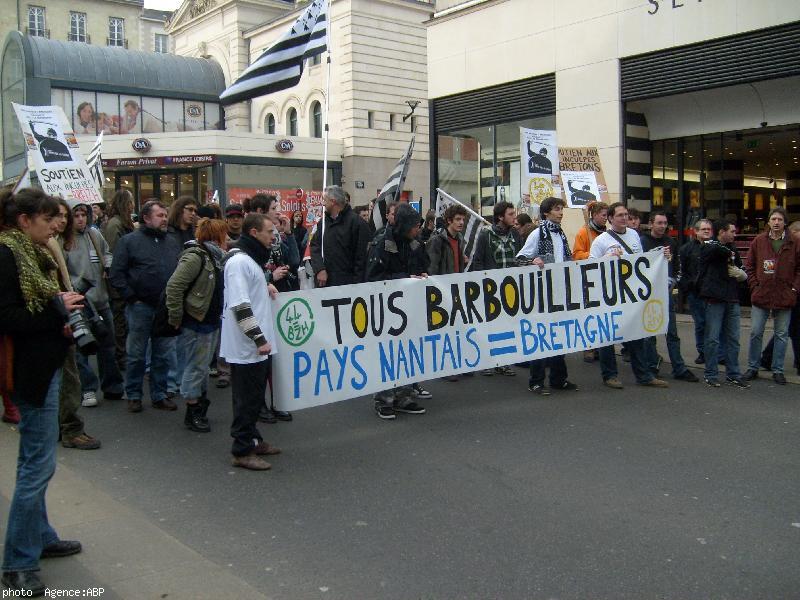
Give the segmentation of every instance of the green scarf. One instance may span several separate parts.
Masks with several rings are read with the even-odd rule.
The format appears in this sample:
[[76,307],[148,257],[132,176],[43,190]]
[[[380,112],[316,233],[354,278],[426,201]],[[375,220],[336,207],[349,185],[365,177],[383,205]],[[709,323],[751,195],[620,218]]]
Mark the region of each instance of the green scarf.
[[16,263],[20,286],[28,311],[34,314],[41,311],[50,300],[60,292],[56,276],[57,265],[46,249],[35,244],[30,237],[16,228],[11,228],[0,233],[0,245],[6,245],[12,252]]

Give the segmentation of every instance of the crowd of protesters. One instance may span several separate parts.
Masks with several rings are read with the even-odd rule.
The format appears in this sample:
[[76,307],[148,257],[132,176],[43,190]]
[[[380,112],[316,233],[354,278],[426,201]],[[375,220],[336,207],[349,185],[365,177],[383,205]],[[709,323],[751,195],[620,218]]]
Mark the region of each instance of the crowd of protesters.
[[[783,367],[788,339],[792,340],[795,368],[799,369],[800,321],[797,296],[800,280],[800,222],[788,226],[785,210],[775,207],[768,214],[768,230],[754,238],[743,263],[735,246],[736,224],[728,220],[695,222],[693,237],[680,248],[670,236],[667,215],[658,209],[649,214],[649,231],[640,234],[641,216],[621,203],[592,202],[572,247],[561,226],[566,202],[552,197],[541,203],[538,223],[506,201],[495,204],[491,226],[479,232],[472,257],[467,257],[463,234],[469,214],[463,206],[453,204],[439,217],[431,210],[423,217],[407,203],[387,203],[384,227],[374,232],[370,206],[351,207],[348,194],[338,185],[324,189],[324,237],[305,225],[303,212],[284,215],[275,196],[259,194],[224,209],[183,195],[168,207],[155,198],[143,203],[134,223],[134,199],[128,190],[118,190],[106,207],[72,205],[31,188],[0,195],[0,335],[2,339],[3,378],[14,376],[13,393],[3,393],[4,420],[20,424],[20,459],[6,542],[2,581],[14,589],[38,589],[38,558],[79,553],[80,543],[60,540],[47,522],[43,496],[55,468],[55,446],[96,450],[102,443],[87,433],[78,409],[95,407],[99,401],[125,402],[129,413],[142,413],[146,378],[152,409],[175,412],[179,396],[184,403],[184,427],[199,433],[210,432],[208,385],[211,377],[219,388],[231,388],[233,410],[231,464],[251,470],[269,470],[265,457],[281,453],[261,437],[257,422],[292,421],[291,413],[277,409],[272,400],[272,360],[276,344],[270,297],[299,289],[299,268],[304,255],[317,288],[496,269],[659,251],[668,259],[669,315],[666,342],[674,379],[695,384],[699,380],[687,367],[680,350],[673,288],[682,291],[694,321],[695,364],[704,365],[703,381],[714,388],[724,383],[745,390],[763,367],[776,383],[786,384]],[[539,396],[579,390],[569,379],[564,355],[528,361],[528,391]],[[640,386],[665,388],[655,337],[625,342],[623,354]],[[427,411],[419,402],[432,396],[419,383],[381,391],[373,396],[375,414],[384,420]],[[613,345],[583,353],[585,362],[598,361],[603,385],[623,389]],[[744,285],[749,289],[752,325],[747,356],[739,359],[740,305]],[[483,369],[481,376],[515,376],[512,366]],[[768,319],[773,317],[774,337],[762,352],[763,333]],[[447,377],[452,383],[476,374]]]

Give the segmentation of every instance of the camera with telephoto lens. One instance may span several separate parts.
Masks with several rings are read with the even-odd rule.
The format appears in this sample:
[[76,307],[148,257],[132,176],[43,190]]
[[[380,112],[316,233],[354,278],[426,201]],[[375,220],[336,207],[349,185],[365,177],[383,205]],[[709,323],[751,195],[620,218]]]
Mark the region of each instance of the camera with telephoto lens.
[[110,334],[107,325],[89,299],[85,297],[86,293],[93,287],[92,283],[82,278],[73,286],[76,292],[84,296],[84,308],[67,311],[61,297],[57,296],[57,306],[71,328],[73,338],[79,351],[85,355],[96,354],[98,349],[98,339],[103,339]]

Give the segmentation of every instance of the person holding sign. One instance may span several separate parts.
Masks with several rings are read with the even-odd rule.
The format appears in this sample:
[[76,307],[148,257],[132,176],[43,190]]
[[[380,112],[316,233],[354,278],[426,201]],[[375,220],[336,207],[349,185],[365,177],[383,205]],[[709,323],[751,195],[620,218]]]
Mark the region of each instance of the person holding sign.
[[[590,258],[601,258],[607,256],[620,257],[627,254],[637,254],[642,252],[641,240],[637,231],[628,227],[628,209],[623,203],[618,202],[611,205],[608,210],[610,229],[597,237],[591,245]],[[650,368],[657,360],[649,360],[648,355],[650,348],[643,339],[627,341],[631,360],[631,366],[638,385],[664,388],[669,387],[668,382],[657,378]],[[624,387],[618,378],[618,372],[614,345],[599,348],[600,367],[604,385],[614,389],[620,389]]]
[[260,457],[279,454],[281,450],[266,443],[257,429],[258,414],[264,402],[271,357],[277,350],[270,297],[277,295],[277,289],[271,284],[265,285],[265,266],[269,260],[274,234],[272,221],[263,213],[250,213],[244,220],[242,234],[235,249],[224,258],[224,306],[222,320],[220,355],[230,365],[233,406],[233,421],[231,427],[233,466],[253,470],[268,470],[272,466]]
[[[524,246],[517,256],[518,260],[543,268],[545,264],[572,261],[572,256],[566,236],[561,227],[565,203],[561,198],[548,197],[540,204],[540,214],[543,220],[540,226],[529,235]],[[578,386],[567,379],[567,369],[564,354],[530,361],[529,370],[529,391],[537,395],[544,396],[550,395],[550,389],[544,385],[546,367],[550,369],[550,387],[557,390],[568,391],[578,391]]]

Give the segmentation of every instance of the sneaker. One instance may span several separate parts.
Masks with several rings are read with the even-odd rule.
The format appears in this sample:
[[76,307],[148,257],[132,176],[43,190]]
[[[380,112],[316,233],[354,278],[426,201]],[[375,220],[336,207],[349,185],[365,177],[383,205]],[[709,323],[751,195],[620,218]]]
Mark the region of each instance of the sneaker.
[[426,409],[414,402],[409,402],[402,405],[397,405],[392,407],[395,413],[398,412],[408,414],[426,414]]
[[561,385],[556,385],[552,386],[552,389],[560,391],[576,391],[580,388],[577,385],[568,381],[564,381]]
[[281,449],[271,445],[266,442],[260,441],[254,448],[254,453],[259,456],[268,455],[276,455],[281,454]]
[[783,373],[773,373],[773,381],[777,384],[782,385],[786,385],[787,382],[785,377]]
[[698,377],[688,370],[681,374],[673,377],[674,379],[687,382],[699,382]]
[[509,366],[505,366],[501,367],[497,367],[494,369],[495,373],[499,375],[512,376],[516,376],[516,372],[512,370]]
[[217,368],[212,366],[209,370],[209,377],[214,378],[218,377],[219,376],[219,372]]
[[270,464],[254,454],[249,454],[245,456],[233,456],[231,462],[232,466],[252,470],[262,471],[272,469]]
[[741,379],[745,381],[751,381],[758,378],[758,374],[757,370],[752,369],[748,369],[744,374]]
[[546,387],[542,385],[533,385],[528,387],[528,390],[532,393],[542,396],[550,396],[550,390]]
[[711,387],[718,388],[720,387],[720,382],[716,379],[708,378],[704,378],[704,380],[705,384]]
[[704,353],[699,353],[698,357],[695,359],[694,363],[698,365],[704,364],[705,362],[705,358]]
[[432,398],[432,394],[428,391],[423,388],[420,384],[415,383],[411,386],[417,398],[429,399]]
[[616,378],[612,377],[603,381],[604,385],[611,388],[616,389],[623,389],[624,387],[622,383]]
[[218,378],[215,387],[220,389],[227,388],[230,384],[230,375],[226,374],[221,374]]
[[375,403],[375,410],[378,417],[385,420],[391,420],[396,419],[395,409],[393,407],[377,403]]
[[100,441],[84,433],[71,438],[62,438],[62,446],[65,448],[73,448],[83,450],[89,450],[98,449],[102,446]]
[[743,389],[747,389],[751,387],[751,385],[745,382],[740,379],[731,377],[726,377],[726,383],[735,387]]
[[81,405],[84,407],[93,407],[97,406],[98,402],[95,391],[88,391],[83,393]]
[[492,376],[495,374],[495,370],[493,368],[490,368],[482,370],[481,374],[485,376]]
[[668,382],[657,378],[653,378],[653,379],[645,383],[640,385],[651,387],[666,388],[670,387],[669,386]]

